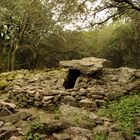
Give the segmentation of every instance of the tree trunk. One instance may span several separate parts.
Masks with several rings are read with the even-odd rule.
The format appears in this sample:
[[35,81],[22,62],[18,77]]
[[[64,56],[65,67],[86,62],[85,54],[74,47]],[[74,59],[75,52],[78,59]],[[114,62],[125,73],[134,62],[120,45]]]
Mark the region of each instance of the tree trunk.
[[2,56],[0,56],[0,72],[3,71],[3,65]]
[[2,56],[3,52],[3,47],[0,46],[0,72],[3,71],[4,67]]
[[10,47],[10,48],[8,52],[8,62],[7,71],[10,71],[11,69],[11,60],[12,50],[13,48],[11,44]]
[[11,60],[11,70],[14,70],[15,68],[15,58],[16,52],[19,47],[19,44],[17,42],[12,53]]

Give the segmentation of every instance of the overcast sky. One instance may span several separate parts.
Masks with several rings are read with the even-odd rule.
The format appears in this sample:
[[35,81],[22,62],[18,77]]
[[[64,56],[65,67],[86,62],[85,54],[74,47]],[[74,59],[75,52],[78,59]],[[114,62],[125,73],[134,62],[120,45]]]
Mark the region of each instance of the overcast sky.
[[[73,23],[67,24],[65,25],[65,29],[72,30],[73,30],[77,29],[77,25],[78,26],[82,28],[86,28],[84,27],[89,26],[90,23],[94,22],[98,22],[102,19],[104,19],[106,15],[106,11],[104,11],[100,12],[100,13],[95,16],[97,17],[93,17],[93,15],[92,14],[88,14],[87,18],[86,19],[87,20],[81,21],[81,20],[78,16],[77,19],[72,22]],[[86,5],[87,5],[89,9],[93,9],[97,6],[100,5],[101,1],[102,0],[97,0],[94,5],[89,2],[86,3]],[[85,17],[84,14],[82,18],[85,19]]]

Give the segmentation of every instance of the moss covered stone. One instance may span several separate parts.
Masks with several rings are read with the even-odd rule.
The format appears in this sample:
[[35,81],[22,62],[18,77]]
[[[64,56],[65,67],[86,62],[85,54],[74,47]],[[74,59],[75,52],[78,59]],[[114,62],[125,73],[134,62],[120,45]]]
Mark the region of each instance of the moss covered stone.
[[0,90],[4,89],[7,85],[8,87],[8,82],[4,80],[0,80]]

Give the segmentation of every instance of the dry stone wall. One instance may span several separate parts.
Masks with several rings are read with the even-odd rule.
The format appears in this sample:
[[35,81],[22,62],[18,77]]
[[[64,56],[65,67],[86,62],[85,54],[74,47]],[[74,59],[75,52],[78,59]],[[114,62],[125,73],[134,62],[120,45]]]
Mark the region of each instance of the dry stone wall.
[[90,76],[92,75],[81,74],[77,79],[75,85],[73,89],[65,89],[63,86],[64,81],[66,77],[68,70],[63,69],[50,71],[35,72],[23,71],[25,72],[18,71],[20,72],[15,72],[15,74],[11,73],[11,74],[14,78],[14,80],[13,80],[7,76],[7,82],[9,79],[9,85],[6,89],[9,93],[9,99],[14,101],[19,105],[24,107],[27,106],[33,106],[46,108],[46,109],[50,107],[59,106],[62,104],[69,104],[73,106],[76,106],[90,109],[91,110],[96,110],[97,107],[104,105],[109,101],[112,100],[119,99],[121,96],[135,93],[140,90],[140,70],[121,67],[123,68],[114,69],[104,68],[102,74],[102,75],[98,80]]

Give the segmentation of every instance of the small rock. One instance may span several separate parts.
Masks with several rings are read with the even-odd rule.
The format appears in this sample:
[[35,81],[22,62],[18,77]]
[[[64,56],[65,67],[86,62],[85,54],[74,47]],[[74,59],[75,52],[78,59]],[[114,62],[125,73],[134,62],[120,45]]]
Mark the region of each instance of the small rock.
[[69,92],[61,90],[50,90],[48,94],[49,95],[59,95],[57,94],[65,95],[69,95]]
[[98,95],[92,95],[93,99],[104,99],[104,96]]
[[62,94],[57,94],[59,95],[55,95],[54,98],[53,102],[56,102],[60,99],[61,95]]
[[79,105],[80,103],[80,107],[88,108],[92,108],[94,110],[96,109],[96,105],[95,102],[90,100],[86,98],[87,99],[80,100]]
[[75,99],[80,100],[82,99],[82,96],[78,95],[77,96],[76,94]]
[[12,136],[12,138],[11,136],[9,140],[23,140],[21,138],[14,136]]
[[78,95],[83,96],[85,96],[87,94],[87,90],[83,88],[80,88]]
[[15,109],[16,105],[15,104],[6,102],[0,101],[0,106],[1,108],[4,107],[10,110],[11,109]]
[[110,132],[108,138],[108,140],[125,140],[122,135],[121,133],[117,132]]
[[31,97],[35,97],[34,96],[36,92],[35,90],[27,90],[27,94],[31,96]]
[[88,129],[77,127],[71,127],[65,130],[68,134],[70,134],[74,136],[79,135],[83,137],[87,137],[91,139],[92,139],[92,132]]
[[140,140],[140,136],[136,136],[135,139],[136,140]]
[[0,126],[1,128],[4,124],[4,122],[2,121],[0,121]]
[[63,103],[73,105],[71,106],[75,106],[76,99],[74,97],[70,96],[65,96],[63,100],[62,101]]
[[8,82],[4,80],[0,80],[0,90],[4,89],[7,85],[8,87]]
[[71,140],[71,139],[70,135],[69,135],[65,133],[53,133],[53,137],[57,140]]
[[43,101],[42,99],[43,106],[46,106],[51,103],[53,98],[55,97],[53,96],[44,96]]
[[75,101],[75,98],[71,96],[65,96],[64,99],[64,101],[73,101],[71,102]]
[[44,96],[42,102],[45,102],[53,99],[55,97],[53,96]]
[[75,137],[71,139],[73,140],[91,140],[87,137],[79,136],[75,136]]

